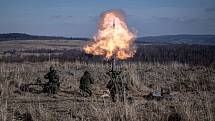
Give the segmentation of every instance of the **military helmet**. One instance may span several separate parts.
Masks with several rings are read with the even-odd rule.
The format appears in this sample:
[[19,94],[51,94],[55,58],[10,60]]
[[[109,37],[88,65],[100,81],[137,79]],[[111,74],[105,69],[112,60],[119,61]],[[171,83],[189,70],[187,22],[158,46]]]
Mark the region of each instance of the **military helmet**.
[[49,69],[51,70],[49,71],[55,71],[55,69],[53,65],[51,65]]
[[86,72],[85,70],[84,75],[86,75],[90,74],[87,70]]

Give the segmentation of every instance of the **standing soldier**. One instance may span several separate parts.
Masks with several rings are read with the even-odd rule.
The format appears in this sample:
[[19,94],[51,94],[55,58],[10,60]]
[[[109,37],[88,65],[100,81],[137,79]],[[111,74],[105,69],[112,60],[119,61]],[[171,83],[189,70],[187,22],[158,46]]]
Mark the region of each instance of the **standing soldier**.
[[109,89],[111,97],[113,102],[117,102],[115,101],[119,100],[122,102],[125,101],[125,98],[127,95],[128,86],[127,83],[123,82],[123,81],[120,75],[121,72],[113,71],[113,70],[107,73],[111,78],[111,79],[108,83],[106,87]]
[[86,96],[91,96],[92,94],[91,88],[91,84],[95,83],[94,82],[94,79],[92,78],[90,73],[87,71],[85,71],[83,76],[81,77],[80,82],[80,87],[79,87],[82,92],[83,95]]
[[59,78],[59,76],[53,65],[51,67],[50,65],[50,70],[44,77],[44,78],[50,80],[45,84],[44,88],[44,92],[53,93],[51,94],[56,94],[58,89],[59,89],[60,85]]

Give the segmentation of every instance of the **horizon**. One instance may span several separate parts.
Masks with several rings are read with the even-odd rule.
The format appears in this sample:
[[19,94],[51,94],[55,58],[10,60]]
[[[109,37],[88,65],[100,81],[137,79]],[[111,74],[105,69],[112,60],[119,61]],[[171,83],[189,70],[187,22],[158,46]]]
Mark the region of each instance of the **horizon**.
[[[135,38],[150,37],[155,37],[170,36],[215,36],[215,34],[165,34],[161,35],[153,35],[149,36],[151,35],[145,36],[138,36]],[[34,36],[39,36],[52,37],[56,37],[71,38],[86,38],[90,39],[93,37],[79,36],[63,36],[49,35],[34,34],[25,33],[21,33],[17,32],[15,33],[0,33],[0,35],[7,34],[24,34]]]
[[[155,37],[170,36],[215,36],[215,34],[165,34],[163,35],[159,35],[145,36],[139,36],[135,38],[138,38],[151,37]],[[49,35],[42,35],[36,34],[22,33],[0,33],[0,35],[9,34],[23,34],[33,36],[37,36],[52,37],[56,37],[71,38],[85,38],[92,39],[92,37],[77,36],[63,36]]]
[[[63,36],[49,35],[42,35],[36,34],[22,33],[0,33],[0,35],[9,34],[23,34],[33,36],[49,37],[61,37],[66,39],[73,38],[80,38],[93,39],[93,37],[78,36]],[[215,34],[165,34],[163,35],[159,35],[145,36],[138,36],[134,39],[145,38],[152,37],[156,37],[171,36],[215,36]]]
[[[40,0],[36,1],[30,0],[15,1],[7,0],[1,0],[0,9],[0,14],[3,16],[0,21],[0,33],[26,33],[32,35],[54,36],[73,37],[83,37],[92,38],[97,30],[97,23],[101,14],[107,10],[116,9],[120,9],[124,11],[126,15],[127,24],[128,24],[130,30],[137,31],[137,37],[153,36],[172,35],[215,35],[215,1],[207,0],[186,0],[176,1],[168,0],[164,1],[160,0],[144,1],[140,1],[118,0],[117,2],[112,0],[108,1],[95,1],[97,0],[89,1],[73,1],[65,0],[61,1],[53,0],[42,1]],[[99,6],[101,7],[94,7]]]

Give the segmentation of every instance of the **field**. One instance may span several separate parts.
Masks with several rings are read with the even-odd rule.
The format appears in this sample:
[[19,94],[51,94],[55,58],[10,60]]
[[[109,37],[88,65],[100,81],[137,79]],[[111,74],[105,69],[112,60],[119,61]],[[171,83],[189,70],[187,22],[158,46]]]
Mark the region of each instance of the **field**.
[[[31,40],[27,41],[14,41],[0,42],[0,53],[1,57],[0,70],[0,121],[26,121],[27,117],[31,117],[33,121],[92,121],[138,121],[169,121],[171,116],[180,117],[182,121],[215,121],[215,69],[213,57],[214,51],[207,51],[214,47],[196,46],[203,49],[205,53],[194,53],[192,54],[203,55],[195,58],[207,57],[212,59],[205,64],[203,59],[201,63],[194,63],[194,61],[187,63],[188,60],[183,62],[177,61],[169,57],[169,60],[161,61],[161,58],[155,58],[147,56],[142,60],[142,54],[137,52],[137,56],[132,59],[117,62],[117,69],[122,71],[123,79],[129,83],[128,101],[121,103],[112,103],[110,96],[103,96],[107,92],[105,87],[109,80],[109,76],[105,73],[110,70],[110,65],[99,57],[93,57],[81,53],[81,48],[87,41],[47,41]],[[49,95],[45,93],[39,93],[41,89],[33,86],[32,91],[27,92],[21,91],[19,87],[23,84],[34,83],[38,77],[43,78],[44,74],[47,73],[50,65],[55,65],[60,74],[61,86],[60,91],[55,95]],[[85,70],[87,70],[91,73],[95,80],[93,87],[93,96],[85,98],[80,95],[79,86],[79,81]],[[158,91],[162,88],[170,88],[171,99],[151,100],[144,98],[151,92]],[[157,50],[149,45],[147,50],[142,50],[148,53],[150,51],[152,56]],[[171,45],[175,47],[182,47],[182,45]],[[182,54],[179,59],[183,59]],[[143,45],[136,45],[138,47]],[[157,46],[161,47],[161,45],[155,45]],[[172,49],[165,49],[170,51]],[[174,56],[176,60],[178,58]]]

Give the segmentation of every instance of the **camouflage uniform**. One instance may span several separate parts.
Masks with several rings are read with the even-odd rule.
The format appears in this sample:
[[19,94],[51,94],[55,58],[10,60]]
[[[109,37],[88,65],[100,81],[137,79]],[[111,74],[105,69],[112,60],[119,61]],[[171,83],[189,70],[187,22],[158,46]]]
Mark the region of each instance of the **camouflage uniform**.
[[59,76],[57,72],[52,65],[50,68],[50,70],[44,77],[44,78],[50,80],[45,84],[44,88],[44,92],[53,93],[51,94],[56,94],[58,89],[59,89],[60,85],[59,78]]
[[84,96],[91,96],[92,94],[91,88],[91,84],[95,83],[94,82],[94,79],[93,79],[88,71],[85,71],[83,76],[81,77],[80,82],[80,87],[79,87],[82,92],[83,92]]
[[124,101],[125,97],[126,95],[127,97],[127,93],[128,87],[127,83],[123,82],[123,81],[120,75],[121,72],[113,71],[107,73],[110,77],[111,75],[111,79],[108,83],[106,87],[109,89],[111,97],[113,102],[117,102],[115,101],[120,100],[122,102]]

